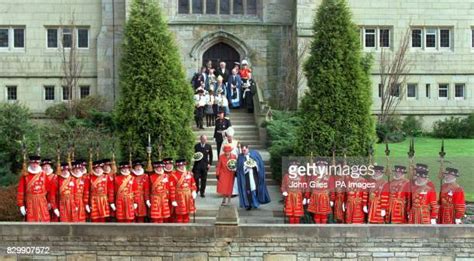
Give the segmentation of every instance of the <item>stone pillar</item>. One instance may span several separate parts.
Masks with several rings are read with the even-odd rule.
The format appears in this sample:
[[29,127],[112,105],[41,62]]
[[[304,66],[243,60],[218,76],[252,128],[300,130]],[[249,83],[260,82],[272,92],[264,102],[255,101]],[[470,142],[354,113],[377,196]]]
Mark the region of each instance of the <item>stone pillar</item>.
[[216,228],[215,232],[216,234],[215,236],[219,238],[232,238],[238,236],[239,233],[238,228],[239,221],[238,212],[235,206],[228,205],[224,206],[221,206],[218,211],[216,218],[216,222],[215,224]]
[[101,0],[102,10],[102,24],[100,32],[97,38],[97,70],[98,94],[106,99],[106,107],[108,110],[112,109],[119,95],[118,84],[118,68],[120,57],[119,53],[120,47],[123,37],[123,27],[125,20],[125,0]]

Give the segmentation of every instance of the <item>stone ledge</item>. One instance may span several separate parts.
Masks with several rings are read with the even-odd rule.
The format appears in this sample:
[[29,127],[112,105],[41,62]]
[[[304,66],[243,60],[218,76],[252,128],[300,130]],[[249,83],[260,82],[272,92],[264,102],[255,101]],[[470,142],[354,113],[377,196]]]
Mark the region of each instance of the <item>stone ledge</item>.
[[[457,238],[474,239],[474,225],[469,225],[367,225],[345,225],[341,224],[309,225],[261,224],[251,224],[228,227],[224,226],[215,226],[211,224],[124,224],[112,223],[100,224],[86,223],[82,224],[72,223],[52,223],[46,224],[11,222],[0,222],[0,236],[6,237],[11,236],[29,236],[90,237],[160,237],[183,238],[260,238],[264,237],[281,238],[365,238],[392,239],[421,239],[425,238],[452,239]],[[226,228],[233,231],[224,233]]]

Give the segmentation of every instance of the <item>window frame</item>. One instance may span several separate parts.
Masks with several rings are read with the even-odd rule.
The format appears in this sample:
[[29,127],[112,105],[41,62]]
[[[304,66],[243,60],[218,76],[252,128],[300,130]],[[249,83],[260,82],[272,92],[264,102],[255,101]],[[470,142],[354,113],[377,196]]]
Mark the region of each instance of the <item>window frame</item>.
[[[466,98],[466,84],[464,83],[455,83],[454,88],[454,99],[457,100],[465,100]],[[457,89],[458,87],[462,87],[462,96],[457,96]]]
[[[424,49],[432,50],[436,50],[438,46],[439,37],[438,36],[438,32],[437,28],[433,28],[429,27],[430,28],[425,28],[424,39]],[[434,40],[434,47],[428,46],[428,41],[427,37],[430,35],[434,35],[435,39]],[[434,33],[430,32],[429,34],[428,30],[434,30]]]
[[[75,30],[77,40],[76,47],[78,49],[82,50],[86,50],[90,48],[90,28],[88,27],[76,27]],[[80,41],[79,30],[86,30],[87,34],[87,47],[80,47],[79,45]]]
[[[90,96],[91,94],[91,86],[89,85],[80,85],[79,88],[79,97],[80,99],[84,99]],[[88,88],[88,94],[85,96],[83,96],[83,90],[84,88]]]
[[427,83],[426,85],[425,83],[425,97],[429,99],[431,99],[431,84]]
[[[234,13],[234,2],[237,0],[215,0],[216,2],[214,8],[215,12],[211,13],[208,13],[208,0],[201,0],[202,12],[198,13],[194,12],[193,0],[176,0],[176,14],[185,16],[186,15],[197,15],[220,16],[252,16],[259,17],[259,6],[258,0],[242,0],[242,13]],[[221,12],[222,6],[220,1],[229,1],[228,10],[230,11],[227,13]],[[181,1],[187,1],[186,10],[182,9]],[[253,1],[251,6],[248,1]],[[252,12],[250,12],[250,7],[252,7]],[[254,1],[255,5],[253,5]]]
[[[449,28],[444,27],[440,27],[439,29],[438,27],[439,41],[439,45],[438,49],[443,50],[448,50],[452,48],[452,30]],[[445,47],[441,46],[442,40],[442,31],[448,31],[448,38],[449,36],[448,43],[449,47]]]
[[[56,49],[60,48],[59,37],[60,39],[60,32],[59,34],[60,28],[58,27],[46,27],[46,48],[49,49]],[[56,30],[56,46],[54,47],[49,47],[49,30]]]
[[[63,85],[62,84],[61,97],[61,101],[68,102],[66,101],[71,101],[73,99],[71,91],[67,86]],[[64,99],[65,97],[65,90],[69,91],[68,92],[68,97],[69,95],[68,99]]]
[[[5,100],[8,102],[14,102],[18,101],[18,85],[5,85]],[[15,88],[15,99],[10,99],[10,88]]]
[[[441,100],[449,100],[449,84],[447,83],[439,83],[438,86],[438,99]],[[446,97],[444,97],[440,96],[441,90],[442,87],[443,89],[446,87]],[[443,87],[442,86],[443,84]]]
[[[47,102],[54,102],[56,99],[55,90],[55,88],[56,90],[55,85],[44,85],[43,88],[44,94],[43,98],[44,96],[44,101]],[[52,88],[52,95],[53,95],[52,99],[48,99],[47,87],[48,88]]]
[[[363,27],[363,36],[364,42],[363,42],[365,50],[366,49],[377,49],[377,28],[373,27]],[[367,30],[373,30],[374,44],[374,46],[367,46],[367,34],[368,36]],[[369,34],[372,35],[372,33]]]
[[[24,52],[26,49],[26,26],[0,26],[0,30],[6,30],[7,32],[7,46],[5,47],[0,47],[0,52]],[[23,30],[23,47],[15,47],[15,38],[16,40],[15,34],[15,30],[19,30],[19,29]]]
[[[379,27],[377,31],[378,33],[378,48],[382,48],[389,49],[392,47],[391,40],[392,36],[390,35],[392,34],[390,28],[386,27]],[[381,31],[383,30],[387,30],[388,32],[388,46],[382,46],[382,36]]]
[[[413,28],[411,28],[411,34],[410,45],[412,49],[422,49],[424,46],[424,32],[423,28],[415,27]],[[413,47],[413,31],[416,31],[414,30],[419,30],[420,32],[420,46]]]
[[[418,84],[416,83],[407,83],[406,92],[406,96],[407,100],[417,100],[418,98]],[[410,87],[414,87],[414,96],[410,96],[409,94],[411,93],[409,91]]]
[[[22,27],[13,27],[11,28],[12,40],[12,49],[15,50],[24,50],[26,47],[26,28]],[[22,30],[23,32],[23,47],[16,47],[15,44],[16,37],[15,32],[15,30]]]

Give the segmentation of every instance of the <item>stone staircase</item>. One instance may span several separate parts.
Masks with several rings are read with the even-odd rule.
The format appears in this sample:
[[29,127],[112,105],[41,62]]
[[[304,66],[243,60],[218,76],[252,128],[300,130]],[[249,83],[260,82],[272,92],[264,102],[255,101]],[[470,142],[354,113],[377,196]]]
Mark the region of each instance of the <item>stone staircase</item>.
[[[240,142],[248,144],[251,149],[259,151],[265,163],[266,182],[272,201],[270,204],[263,205],[260,209],[249,211],[239,209],[240,223],[283,223],[282,204],[279,202],[281,198],[278,183],[272,178],[272,174],[269,162],[270,156],[263,143],[259,140],[259,131],[254,119],[254,115],[246,112],[245,110],[231,110],[229,118],[235,131],[234,139]],[[212,146],[214,154],[214,159],[208,174],[206,193],[206,198],[197,197],[196,202],[198,210],[195,217],[197,223],[214,223],[222,198],[216,192],[216,187],[217,181],[215,173],[215,169],[218,158],[216,148],[216,144],[213,138],[214,131],[214,127],[208,127],[204,126],[205,130],[198,130],[194,124],[193,128],[195,136],[195,143],[199,142],[199,137],[203,134],[208,137],[208,143]],[[239,198],[232,198],[232,205],[239,207]]]

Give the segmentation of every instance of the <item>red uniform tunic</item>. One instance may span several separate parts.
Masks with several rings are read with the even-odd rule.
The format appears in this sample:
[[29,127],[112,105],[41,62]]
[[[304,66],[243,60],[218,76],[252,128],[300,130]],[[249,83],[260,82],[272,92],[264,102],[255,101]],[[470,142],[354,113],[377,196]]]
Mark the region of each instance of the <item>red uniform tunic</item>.
[[26,209],[26,222],[50,222],[50,215],[48,209],[48,198],[55,200],[52,196],[48,195],[48,191],[50,191],[50,184],[44,172],[42,172],[35,174],[29,173],[20,177],[18,188],[17,199],[17,206],[19,207],[24,206]]
[[241,77],[241,79],[245,80],[249,79],[250,75],[252,71],[250,68],[244,68],[240,69],[239,73]]
[[411,198],[411,208],[409,212],[409,224],[430,224],[430,219],[435,219],[438,215],[438,208],[435,189],[428,183],[421,186],[413,185],[411,191],[412,191]]
[[220,155],[216,169],[216,176],[218,177],[217,186],[217,193],[221,194],[225,196],[231,196],[232,194],[234,184],[235,172],[228,169],[227,164],[230,159],[236,159],[235,155],[231,153],[229,158],[224,154]]
[[167,176],[170,183],[170,188],[169,192],[170,198],[169,203],[170,213],[171,211],[170,216],[166,221],[167,222],[174,222],[176,221],[176,217],[175,208],[176,207],[172,206],[172,203],[175,199],[175,184],[173,177],[174,172],[173,170],[169,171],[166,171],[165,169],[164,174]]
[[463,188],[459,185],[454,182],[452,183],[446,183],[442,185],[440,197],[440,201],[439,218],[438,220],[439,224],[455,224],[455,219],[460,219],[464,217],[466,207],[465,202],[465,197]]
[[58,183],[57,175],[53,173],[49,174],[47,177],[49,185],[49,190],[48,192],[50,204],[49,205],[50,221],[53,222],[58,222],[59,218],[54,213],[54,209],[57,208],[58,204],[57,189],[57,181]]
[[135,218],[135,213],[134,204],[136,200],[134,192],[135,193],[137,189],[137,184],[134,177],[130,174],[131,175],[116,175],[114,185],[116,195],[115,193],[116,216],[117,220],[121,221],[132,222]]
[[79,178],[73,177],[77,180],[75,180],[77,186],[75,198],[76,202],[76,206],[78,207],[77,221],[80,222],[86,222],[88,215],[86,211],[85,207],[89,202],[89,194],[90,180],[89,175],[84,175]]
[[304,192],[305,188],[298,187],[300,183],[303,187],[305,183],[304,180],[301,176],[297,175],[293,178],[287,173],[283,178],[281,189],[282,194],[285,192],[289,194],[285,197],[284,212],[290,219],[290,223],[299,223],[300,217],[304,216],[303,202],[304,196]]
[[151,205],[150,210],[150,218],[154,221],[161,222],[165,219],[170,217],[171,213],[170,208],[170,196],[171,184],[169,179],[166,174],[161,174],[153,173],[149,175],[150,179],[150,201]]
[[346,185],[346,201],[345,208],[346,206],[345,216],[345,220],[347,224],[360,224],[364,223],[365,215],[363,211],[363,207],[367,201],[368,197],[368,193],[367,190],[361,187],[358,187],[358,185],[366,183],[365,179],[360,177],[358,178],[347,177],[345,185]]
[[60,222],[76,222],[78,219],[78,208],[76,198],[75,198],[77,190],[76,178],[72,177],[70,174],[69,177],[65,178],[61,176],[58,179],[59,206],[60,218]]
[[344,223],[345,221],[345,216],[343,208],[344,202],[345,204],[346,198],[345,188],[343,185],[345,180],[345,176],[341,175],[338,175],[334,176],[334,183],[335,181],[333,193],[334,195],[334,218],[337,223]]
[[327,223],[328,216],[332,211],[330,203],[332,201],[334,201],[334,193],[330,193],[333,191],[333,185],[334,183],[333,178],[325,174],[322,178],[316,176],[312,178],[310,183],[311,187],[311,192],[307,193],[307,198],[309,198],[310,202],[308,206],[308,211],[314,214],[314,219],[315,223]]
[[381,211],[385,209],[385,216],[388,212],[389,203],[388,205],[389,198],[389,194],[390,186],[388,182],[382,178],[378,180],[374,180],[374,187],[368,190],[369,195],[368,204],[368,223],[380,224],[384,223],[385,217],[381,217]]
[[149,177],[146,173],[142,175],[133,175],[136,183],[137,183],[137,189],[135,192],[136,203],[138,204],[138,208],[135,211],[135,216],[138,217],[146,217],[148,214],[148,209],[146,203],[146,201],[150,199],[150,195],[149,194],[150,192]]
[[407,214],[410,207],[410,183],[408,179],[403,178],[398,180],[391,180],[390,185],[389,210],[386,219],[388,223],[397,224],[403,224],[407,223]]
[[[111,194],[112,199],[111,203],[115,202],[115,189],[114,185],[115,179],[116,174],[112,172],[108,173],[104,173],[106,172],[102,173],[109,178],[109,182],[113,185],[110,186],[112,187],[107,190],[110,190],[106,193]],[[110,204],[109,207],[110,217],[115,217],[115,211],[111,209]],[[110,196],[109,199],[110,201]]]
[[113,190],[113,181],[106,175],[97,176],[92,174],[90,177],[90,203],[91,212],[90,216],[92,221],[96,220],[100,220],[110,216],[110,203],[114,203]]
[[[187,172],[175,171],[172,176],[174,188],[175,193],[172,193],[178,205],[175,209],[176,214],[179,222],[189,222],[189,214],[196,212],[195,204],[194,200],[192,196],[192,191],[196,192],[197,189],[195,181],[191,172],[185,171]],[[185,216],[183,217],[178,217],[180,216]],[[183,218],[183,220],[179,219]]]

